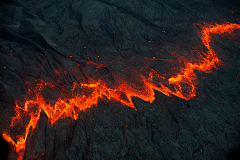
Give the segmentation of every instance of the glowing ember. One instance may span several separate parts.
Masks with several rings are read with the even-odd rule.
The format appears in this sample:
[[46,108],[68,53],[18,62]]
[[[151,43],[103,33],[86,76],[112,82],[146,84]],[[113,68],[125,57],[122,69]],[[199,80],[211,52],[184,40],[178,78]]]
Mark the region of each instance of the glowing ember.
[[[196,96],[196,89],[195,85],[196,81],[196,76],[193,70],[206,71],[211,70],[216,64],[220,64],[220,61],[213,50],[210,45],[211,39],[211,34],[219,34],[221,35],[226,32],[232,33],[235,29],[240,29],[240,24],[235,24],[227,23],[225,24],[205,25],[201,27],[200,37],[203,43],[208,50],[207,52],[193,63],[183,59],[179,59],[184,62],[185,66],[179,69],[182,71],[175,76],[168,79],[168,84],[173,85],[173,89],[171,89],[165,85],[159,82],[156,85],[156,79],[167,79],[163,76],[159,75],[156,71],[152,69],[147,76],[136,73],[140,80],[141,85],[140,89],[126,82],[123,77],[118,77],[117,84],[110,88],[108,83],[103,80],[93,80],[87,83],[74,83],[72,89],[72,98],[58,98],[54,105],[46,101],[41,92],[47,87],[50,88],[56,88],[56,86],[49,82],[40,81],[36,87],[29,91],[29,97],[24,103],[23,109],[18,103],[15,107],[16,116],[12,118],[11,127],[22,125],[24,129],[24,133],[13,138],[9,135],[11,134],[9,130],[5,130],[2,136],[5,139],[15,147],[15,150],[19,155],[18,159],[22,159],[24,155],[25,145],[26,140],[29,135],[30,128],[34,130],[40,117],[41,111],[44,111],[53,125],[58,119],[66,117],[71,117],[77,120],[79,111],[83,111],[97,104],[100,98],[114,99],[119,102],[136,110],[136,109],[132,101],[132,97],[138,97],[151,103],[155,99],[155,95],[153,89],[159,91],[168,96],[172,95],[171,94],[186,100]],[[98,64],[92,61],[87,61],[87,65],[96,65],[96,70],[106,67],[102,64]],[[55,73],[60,75],[61,71],[56,70]],[[25,122],[27,118],[31,119],[27,123]],[[80,94],[77,89],[79,89],[83,92]],[[187,85],[187,91],[185,90]],[[34,91],[34,94],[31,92]]]

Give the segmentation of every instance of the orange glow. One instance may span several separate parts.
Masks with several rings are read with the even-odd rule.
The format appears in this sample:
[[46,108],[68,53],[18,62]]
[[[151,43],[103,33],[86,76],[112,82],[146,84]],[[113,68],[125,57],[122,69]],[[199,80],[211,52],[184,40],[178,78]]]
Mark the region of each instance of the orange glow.
[[[49,82],[40,81],[35,88],[29,91],[29,98],[26,99],[21,108],[19,104],[15,105],[16,116],[12,118],[10,128],[11,128],[20,124],[24,129],[24,133],[22,135],[18,135],[13,138],[10,130],[6,130],[3,134],[3,138],[14,146],[16,151],[19,155],[18,159],[22,159],[24,155],[25,145],[27,138],[35,128],[40,117],[41,111],[44,111],[48,117],[49,121],[53,124],[61,118],[70,117],[76,120],[78,117],[79,112],[84,111],[88,108],[90,108],[94,105],[97,105],[99,99],[102,98],[113,99],[120,102],[125,105],[137,110],[133,104],[132,97],[138,97],[145,101],[153,102],[155,98],[154,90],[159,91],[168,96],[174,95],[183,99],[188,100],[196,95],[196,88],[195,86],[197,77],[193,70],[203,71],[203,72],[211,70],[212,68],[216,68],[216,64],[222,64],[211,47],[211,34],[219,34],[221,35],[226,32],[232,33],[235,29],[240,29],[240,25],[238,24],[224,23],[226,24],[205,25],[201,27],[202,30],[199,34],[203,43],[208,50],[203,56],[199,55],[199,59],[194,60],[194,63],[184,59],[179,59],[179,61],[184,62],[184,67],[179,68],[181,72],[172,77],[168,78],[159,74],[153,69],[145,76],[137,73],[140,79],[141,87],[137,87],[127,82],[120,76],[116,79],[117,83],[111,87],[105,81],[100,79],[91,81],[87,83],[80,82],[78,83],[73,83],[73,87],[71,89],[72,97],[68,98],[60,98],[53,104],[49,103],[42,94],[42,92],[46,87],[55,88],[57,87]],[[95,63],[94,61],[88,60],[86,65],[92,65],[96,66],[96,72],[100,69],[106,67],[102,64]],[[173,88],[159,82],[155,82],[159,79],[165,80],[167,85],[172,85]],[[60,74],[62,73],[67,74],[67,72],[55,70],[55,74]],[[83,90],[83,93],[79,93],[77,89]],[[153,60],[164,60],[153,57]],[[29,120],[27,123],[24,121],[27,117]]]

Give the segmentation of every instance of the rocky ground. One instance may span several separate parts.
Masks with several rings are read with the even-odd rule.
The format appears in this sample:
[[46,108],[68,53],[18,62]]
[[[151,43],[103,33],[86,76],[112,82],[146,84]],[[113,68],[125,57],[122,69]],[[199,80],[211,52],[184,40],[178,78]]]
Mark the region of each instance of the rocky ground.
[[[131,66],[136,69],[146,65],[146,59],[154,57],[176,61],[178,59],[173,54],[193,59],[197,56],[192,51],[202,51],[206,50],[199,36],[200,28],[197,24],[210,23],[240,23],[240,2],[235,0],[119,0],[18,0],[12,1],[6,0],[0,2],[0,105],[0,131],[1,135],[7,128],[15,136],[21,134],[23,130],[17,126],[11,129],[11,118],[15,115],[14,106],[15,101],[23,102],[30,86],[25,81],[33,83],[41,78],[49,82],[55,82],[58,78],[60,91],[64,92],[67,87],[75,82],[84,81],[93,75],[114,85],[115,81],[112,77],[116,73],[125,78],[127,82],[137,84],[139,79],[131,79]],[[77,121],[71,118],[61,118],[52,125],[46,113],[42,111],[36,127],[27,138],[23,159],[87,159],[91,160],[110,159],[162,159],[173,160],[180,159],[213,160],[228,159],[240,146],[240,31],[236,30],[233,35],[224,36],[218,35],[213,35],[212,44],[219,58],[223,63],[207,73],[196,71],[198,79],[196,84],[197,90],[196,96],[188,101],[175,96],[167,96],[155,90],[155,100],[151,103],[133,96],[133,102],[137,111],[114,100],[100,99],[98,103],[85,111],[79,113]],[[170,73],[174,74],[178,72],[179,64],[162,61],[153,61],[147,65],[161,74]],[[88,68],[89,61],[105,65],[103,69],[96,71]],[[56,90],[51,90],[44,94],[52,102],[57,101]],[[19,156],[14,150],[13,146],[9,144],[8,159],[15,159]],[[66,71],[65,77],[57,77],[55,70]],[[77,67],[81,68],[77,73],[72,71]],[[2,139],[3,146],[7,148],[6,142]],[[128,72],[120,72],[124,69]]]

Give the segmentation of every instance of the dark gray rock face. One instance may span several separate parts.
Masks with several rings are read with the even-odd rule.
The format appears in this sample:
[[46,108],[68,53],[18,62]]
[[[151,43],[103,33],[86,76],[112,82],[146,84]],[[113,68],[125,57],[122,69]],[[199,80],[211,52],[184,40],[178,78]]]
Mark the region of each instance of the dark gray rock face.
[[[240,24],[240,2],[236,0],[190,0],[83,0],[20,0],[10,1],[6,0],[0,2],[0,125],[0,134],[4,133],[6,129],[11,131],[11,137],[23,134],[20,127],[10,128],[11,118],[15,116],[14,106],[16,102],[23,102],[28,95],[28,91],[37,85],[38,80],[43,79],[56,85],[54,89],[49,88],[41,94],[51,103],[56,102],[59,96],[69,97],[73,83],[88,82],[92,79],[102,79],[112,87],[116,83],[118,75],[137,87],[143,87],[140,80],[134,78],[137,68],[143,68],[142,74],[146,74],[149,68],[153,69],[162,75],[172,76],[179,72],[179,64],[175,55],[182,56],[192,60],[197,57],[193,51],[207,51],[198,34],[201,30],[197,24],[209,23],[218,24],[227,22]],[[34,130],[30,130],[25,145],[23,159],[85,159],[89,160],[110,159],[165,159],[169,160],[184,159],[210,159],[214,160],[225,159],[240,146],[240,33],[240,29],[226,36],[212,35],[212,46],[223,63],[215,69],[207,73],[196,71],[198,78],[196,85],[197,89],[197,95],[189,100],[184,100],[174,96],[167,96],[155,90],[155,100],[151,103],[136,97],[132,98],[137,111],[113,99],[109,100],[105,97],[101,98],[97,104],[85,110],[84,112],[80,111],[76,120],[70,117],[61,118],[52,125],[48,116],[44,111],[40,112],[40,117]],[[17,159],[18,155],[13,146],[9,144],[8,159]],[[172,61],[152,61],[146,64],[146,59],[155,57]],[[29,121],[26,117],[25,121]]]

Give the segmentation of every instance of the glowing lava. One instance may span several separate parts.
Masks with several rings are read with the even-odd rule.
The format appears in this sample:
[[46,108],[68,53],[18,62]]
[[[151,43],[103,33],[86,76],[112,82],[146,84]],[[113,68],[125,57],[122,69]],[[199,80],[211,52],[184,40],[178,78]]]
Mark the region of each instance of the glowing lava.
[[[154,89],[161,92],[169,97],[171,94],[186,100],[196,96],[196,91],[195,82],[197,78],[193,70],[204,71],[202,72],[210,70],[214,67],[216,68],[216,64],[220,64],[220,61],[211,47],[211,34],[219,34],[221,35],[226,32],[232,33],[235,30],[240,29],[240,24],[224,23],[226,24],[205,25],[201,27],[202,30],[199,34],[203,43],[208,50],[207,52],[193,63],[186,60],[180,60],[184,62],[185,66],[179,69],[182,71],[175,76],[169,78],[167,83],[173,86],[173,90],[159,82],[157,85],[155,79],[159,78],[164,79],[164,76],[159,75],[153,68],[149,73],[147,77],[139,74],[140,80],[142,87],[137,89],[132,84],[128,84],[122,77],[118,77],[117,84],[111,87],[103,80],[93,80],[87,83],[74,83],[72,89],[72,98],[58,98],[54,105],[46,101],[42,95],[42,92],[45,87],[53,88],[57,87],[49,82],[40,81],[36,87],[29,91],[29,97],[24,103],[24,107],[20,107],[20,105],[16,103],[15,109],[16,113],[16,117],[12,117],[11,128],[21,126],[24,128],[24,133],[13,138],[10,136],[11,134],[10,130],[5,130],[2,137],[5,139],[15,147],[15,151],[18,152],[18,159],[22,159],[24,155],[25,145],[27,138],[30,134],[30,129],[34,130],[40,117],[41,111],[44,111],[48,117],[51,124],[54,124],[58,119],[66,117],[71,117],[76,120],[78,117],[78,113],[92,107],[93,105],[97,105],[99,99],[102,98],[113,99],[136,110],[136,109],[132,101],[132,97],[137,97],[142,99],[151,103],[155,98]],[[92,61],[88,61],[89,65],[96,65],[98,69],[105,66]],[[188,90],[186,92],[183,86],[187,86]],[[82,93],[78,93],[77,89],[81,89]],[[27,123],[24,119],[30,119]],[[34,95],[32,92],[34,89]]]

